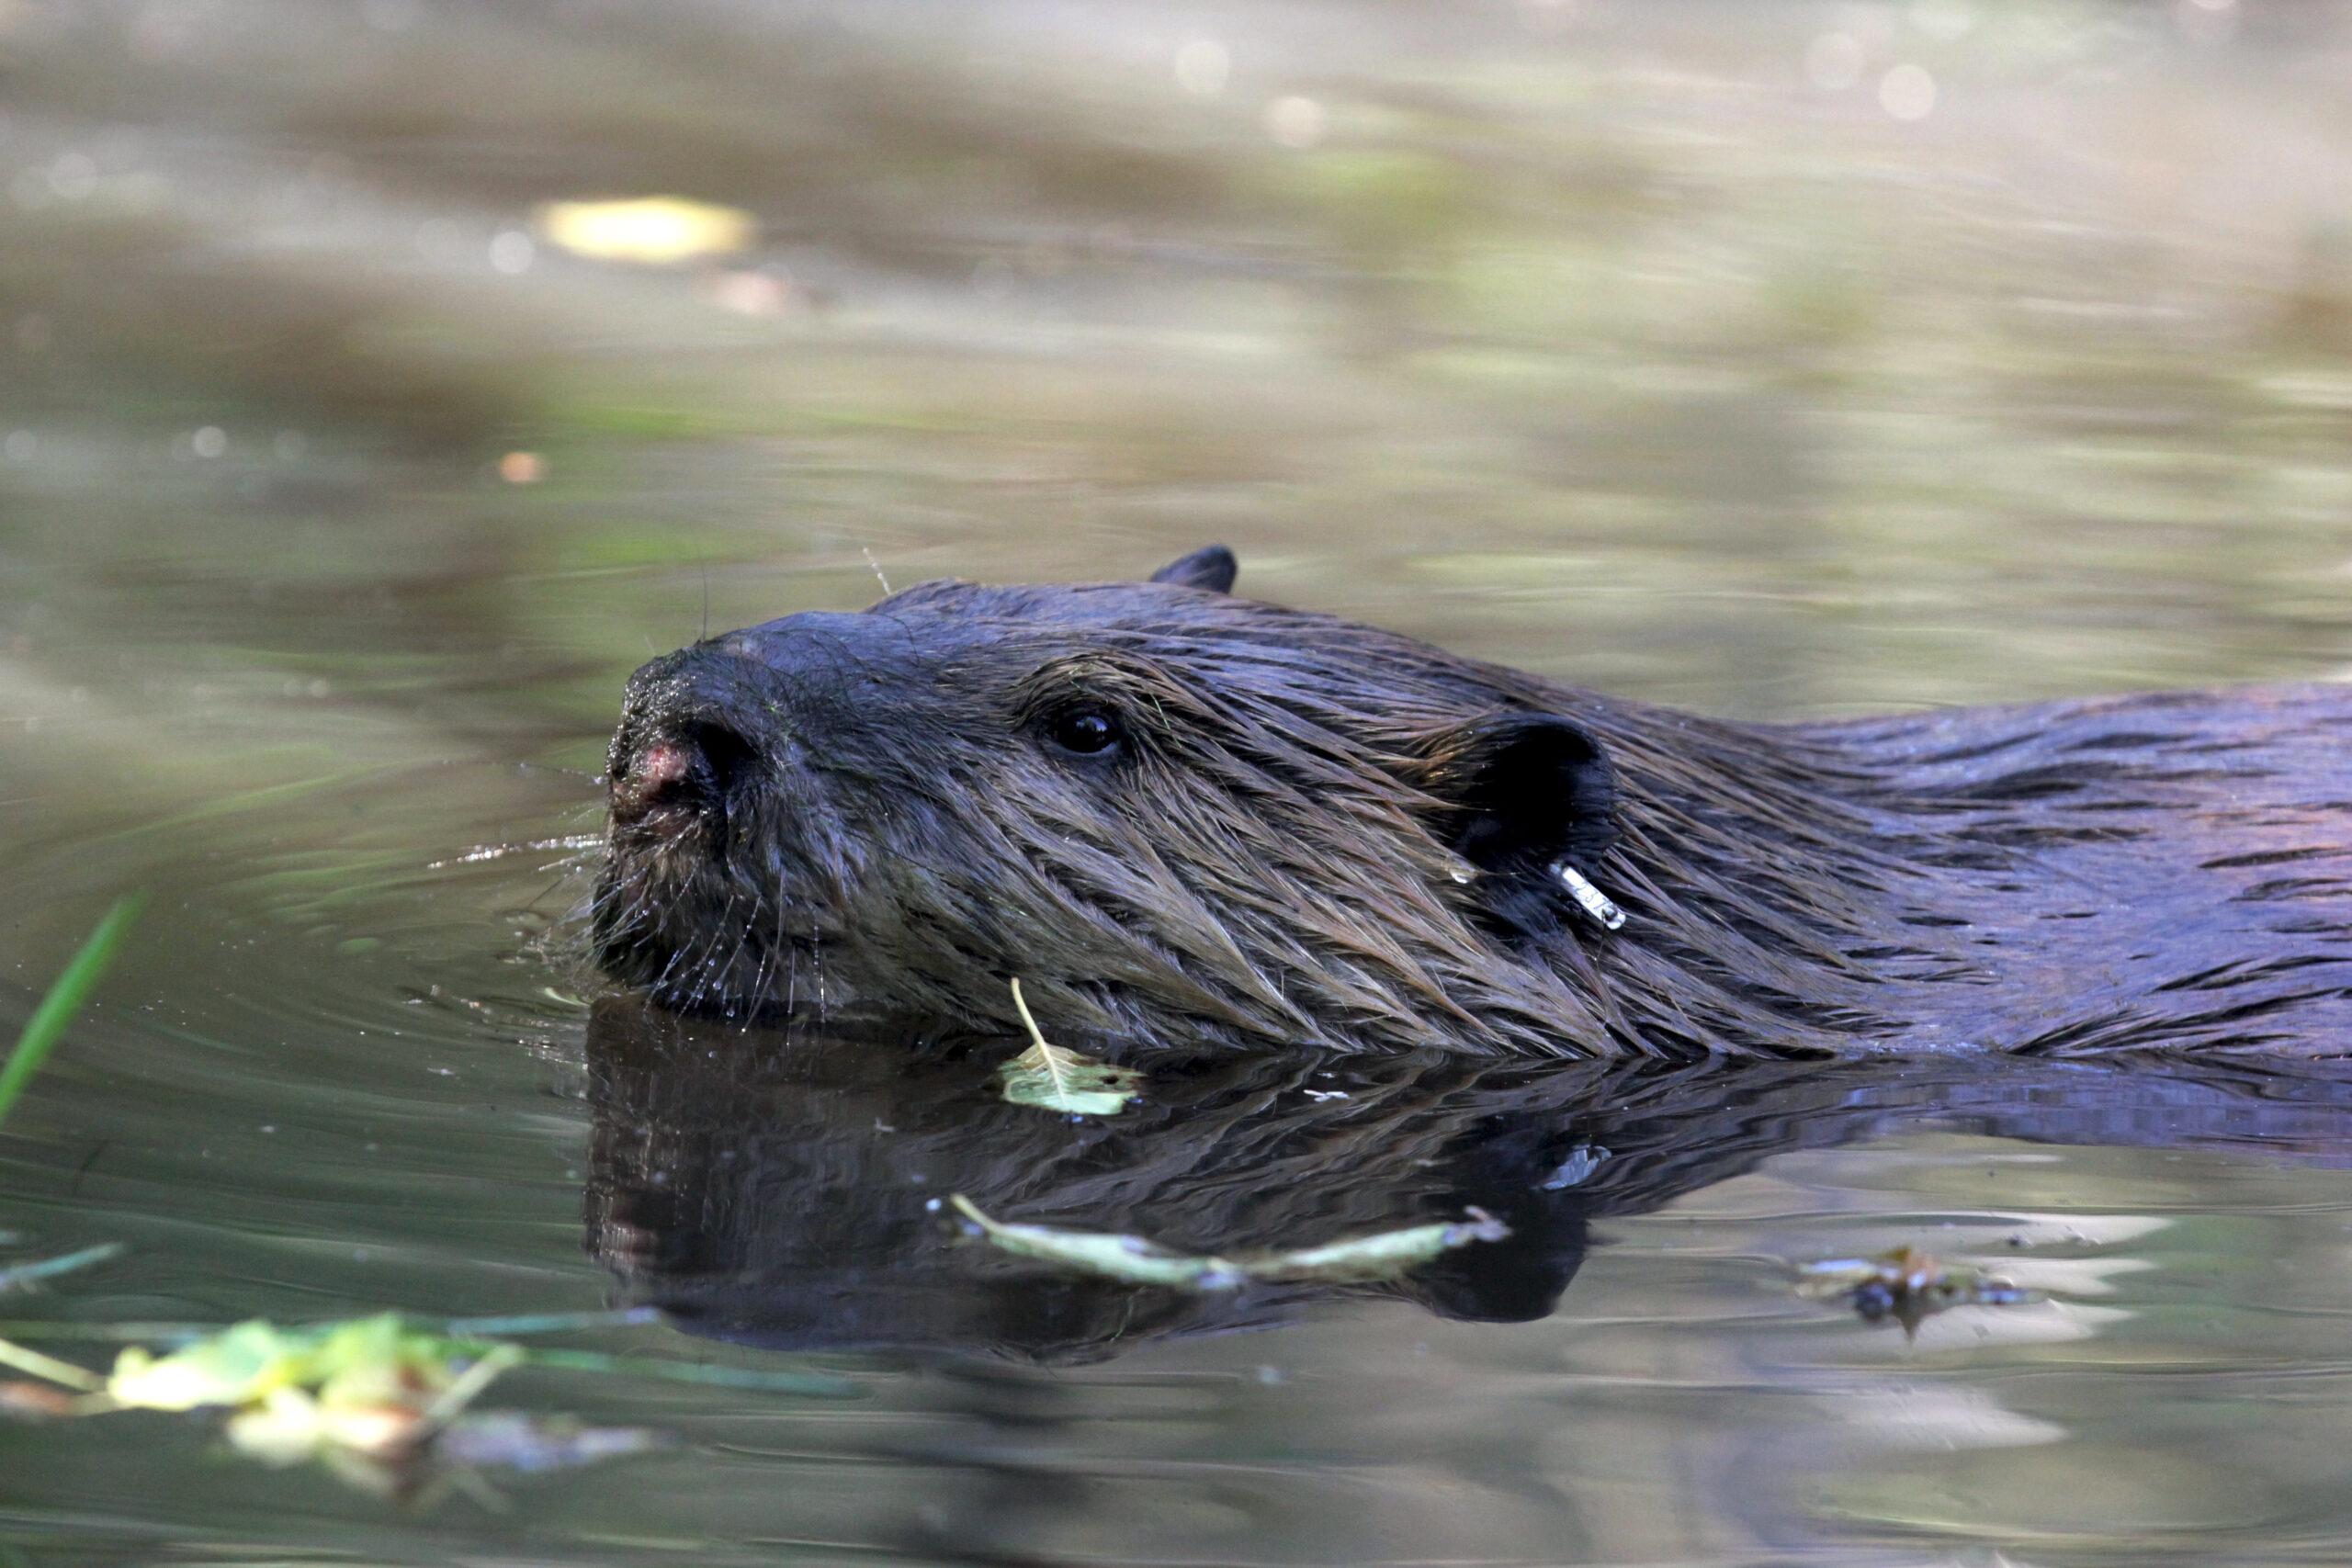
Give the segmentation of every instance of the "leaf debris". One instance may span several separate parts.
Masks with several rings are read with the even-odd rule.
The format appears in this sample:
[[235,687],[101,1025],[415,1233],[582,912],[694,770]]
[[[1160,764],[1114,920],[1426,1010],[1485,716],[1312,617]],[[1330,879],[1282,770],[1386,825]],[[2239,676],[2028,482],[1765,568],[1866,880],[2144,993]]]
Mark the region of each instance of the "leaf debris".
[[1033,1043],[1028,1050],[1002,1064],[998,1070],[1003,1098],[1011,1103],[1050,1110],[1066,1114],[1108,1116],[1120,1111],[1140,1089],[1144,1076],[1134,1069],[1101,1062],[1046,1042],[1023,996],[1021,982],[1016,976],[1011,983],[1015,1006]]
[[1967,1266],[1949,1265],[1906,1244],[1871,1258],[1824,1260],[1800,1267],[1800,1292],[1814,1298],[1845,1298],[1863,1320],[1874,1322],[1890,1318],[1901,1323],[1909,1336],[1927,1317],[1960,1305],[2010,1305],[2034,1300],[2034,1294],[2000,1277]]
[[0,1412],[33,1418],[92,1416],[124,1410],[227,1409],[224,1435],[239,1452],[276,1467],[320,1458],[338,1473],[375,1490],[391,1491],[390,1477],[428,1459],[462,1466],[541,1471],[662,1447],[663,1435],[640,1428],[593,1428],[561,1418],[541,1420],[516,1413],[464,1414],[474,1400],[503,1371],[531,1357],[521,1345],[437,1333],[385,1314],[290,1329],[258,1319],[243,1322],[160,1354],[139,1345],[123,1348],[107,1376],[0,1340],[0,1360],[47,1382],[0,1385]]
[[1464,1220],[1423,1224],[1298,1249],[1252,1251],[1226,1256],[1184,1254],[1137,1235],[1001,1222],[989,1216],[960,1193],[948,1201],[977,1233],[1008,1253],[1123,1282],[1208,1292],[1231,1291],[1250,1282],[1298,1283],[1368,1282],[1394,1279],[1453,1248],[1473,1242],[1502,1240],[1510,1235],[1508,1225],[1482,1209],[1469,1208]]

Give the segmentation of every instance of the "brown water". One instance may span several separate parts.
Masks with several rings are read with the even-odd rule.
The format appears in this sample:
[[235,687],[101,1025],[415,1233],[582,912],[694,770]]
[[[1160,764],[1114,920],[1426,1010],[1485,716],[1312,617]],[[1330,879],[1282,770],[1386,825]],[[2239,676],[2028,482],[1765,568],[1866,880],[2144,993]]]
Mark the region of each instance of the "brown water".
[[[0,1137],[0,1261],[119,1239],[124,1257],[5,1312],[93,1322],[570,1310],[652,1301],[673,1315],[582,1344],[855,1379],[854,1402],[534,1371],[501,1383],[497,1403],[675,1432],[670,1452],[402,1503],[229,1459],[200,1418],[0,1427],[0,1562],[2327,1562],[2351,1559],[2352,1086],[2338,1073],[1949,1066],[1673,1078],[1280,1063],[1170,1080],[1118,1121],[1074,1127],[995,1102],[981,1062],[685,1031],[589,1000],[562,938],[621,677],[701,628],[865,601],[876,579],[1133,574],[1212,537],[1240,549],[1249,591],[1369,619],[1625,695],[1757,717],[2343,672],[2352,641],[2352,6],[2058,4],[789,6],[0,0],[0,1038],[119,891],[155,894],[117,974]],[[1023,1218],[1150,1230],[1195,1247],[1306,1241],[1488,1205],[1516,1234],[1396,1284],[1193,1302],[1075,1286],[956,1245],[924,1201],[960,1188]],[[1993,1263],[2048,1299],[1931,1318],[1915,1340],[1792,1291],[1792,1265],[1906,1243]],[[546,199],[689,196],[753,213],[757,247],[728,261],[649,268],[567,254],[533,221]]]

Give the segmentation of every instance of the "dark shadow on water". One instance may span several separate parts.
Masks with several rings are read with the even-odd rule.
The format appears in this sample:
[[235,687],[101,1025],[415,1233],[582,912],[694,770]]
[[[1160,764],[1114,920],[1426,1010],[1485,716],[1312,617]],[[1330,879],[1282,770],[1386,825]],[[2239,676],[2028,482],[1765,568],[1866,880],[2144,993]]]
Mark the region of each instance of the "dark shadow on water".
[[[1597,1219],[1648,1212],[1783,1153],[1927,1128],[2059,1144],[2239,1149],[2318,1163],[2352,1163],[2352,1066],[2243,1058],[2057,1063],[1984,1058],[1678,1066],[1615,1063],[1494,1064],[1444,1058],[1150,1060],[1147,1091],[1118,1117],[1074,1122],[1001,1100],[992,1074],[1012,1045],[748,1031],[613,999],[597,1008],[587,1041],[594,1124],[586,1242],[632,1302],[656,1304],[687,1332],[778,1349],[926,1348],[1058,1361],[1107,1358],[1159,1337],[1275,1326],[1336,1298],[1395,1297],[1448,1319],[1508,1323],[1549,1315],[1578,1273]],[[1301,1247],[1487,1209],[1510,1224],[1509,1240],[1461,1247],[1392,1284],[1259,1287],[1209,1296],[1074,1279],[968,1240],[935,1204],[959,1191],[1001,1220],[1140,1233],[1189,1251]]]

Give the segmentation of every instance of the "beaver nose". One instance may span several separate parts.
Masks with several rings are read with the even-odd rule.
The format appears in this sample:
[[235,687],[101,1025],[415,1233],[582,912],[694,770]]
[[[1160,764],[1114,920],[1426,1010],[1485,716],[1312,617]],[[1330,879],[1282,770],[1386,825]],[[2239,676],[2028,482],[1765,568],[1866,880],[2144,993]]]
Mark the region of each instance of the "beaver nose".
[[736,729],[707,718],[656,724],[634,742],[619,748],[609,771],[610,808],[616,822],[629,826],[664,809],[706,810],[721,806],[754,771],[759,753],[753,743]]

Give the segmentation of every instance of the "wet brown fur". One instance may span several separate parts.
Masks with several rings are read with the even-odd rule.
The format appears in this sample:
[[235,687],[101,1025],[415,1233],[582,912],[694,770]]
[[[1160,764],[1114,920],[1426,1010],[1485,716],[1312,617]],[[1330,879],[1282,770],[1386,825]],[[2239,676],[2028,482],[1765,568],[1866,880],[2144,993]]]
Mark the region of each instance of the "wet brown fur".
[[[616,779],[653,736],[724,733],[743,753],[693,812],[616,825],[594,916],[600,959],[613,975],[690,1010],[933,1016],[1012,1029],[1007,978],[1019,976],[1047,1030],[1144,1043],[1565,1055],[1774,1055],[1970,1047],[2071,1055],[2140,1047],[2340,1050],[2352,982],[2344,900],[2352,891],[2351,690],[2324,686],[2134,697],[1793,727],[1735,724],[1595,696],[1344,620],[1165,582],[998,588],[943,581],[901,592],[859,615],[801,615],[713,639],[639,671],[614,750]],[[1614,844],[1586,871],[1627,910],[1624,929],[1605,933],[1561,900],[1555,920],[1498,922],[1498,882],[1451,849],[1496,717],[1555,716],[1600,741],[1615,773]],[[1116,714],[1128,739],[1107,767],[1055,754],[1039,726],[1074,703]]]

